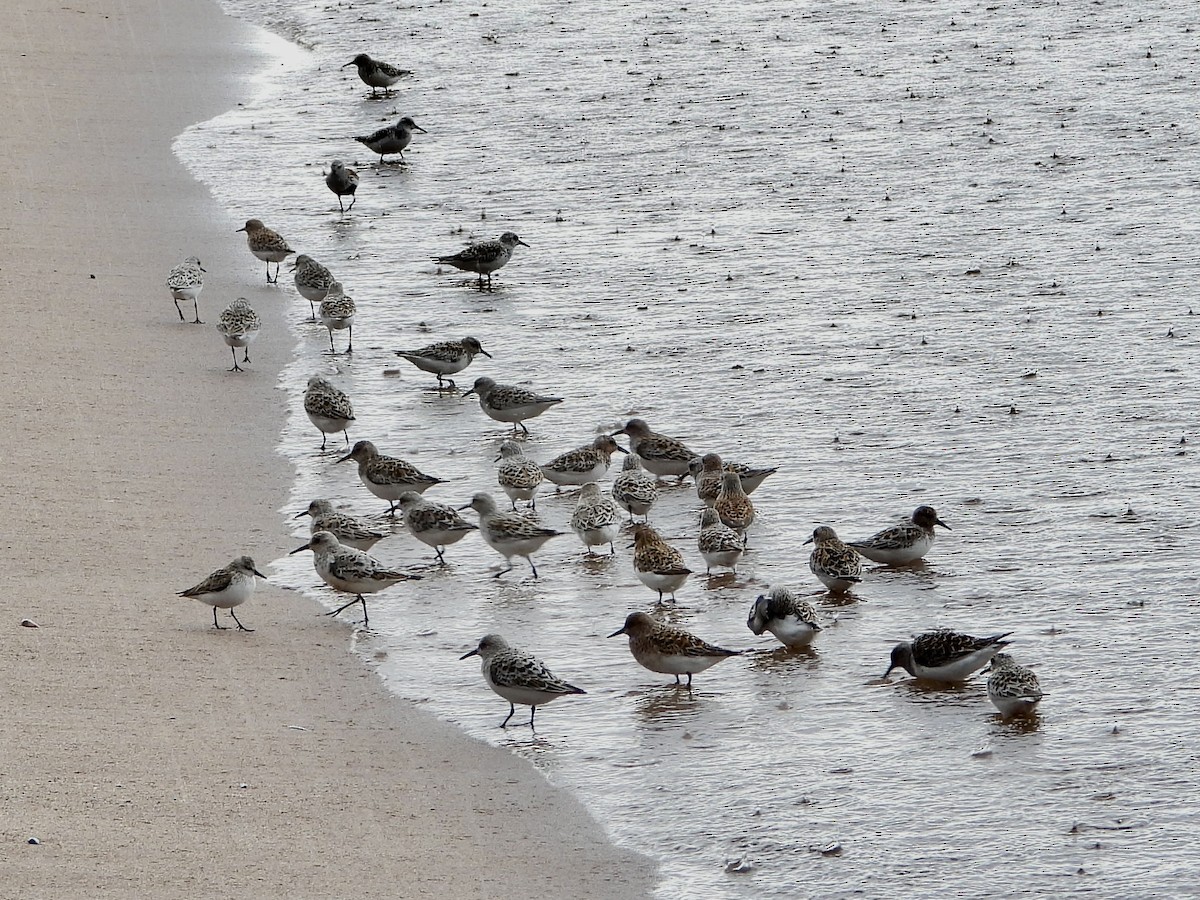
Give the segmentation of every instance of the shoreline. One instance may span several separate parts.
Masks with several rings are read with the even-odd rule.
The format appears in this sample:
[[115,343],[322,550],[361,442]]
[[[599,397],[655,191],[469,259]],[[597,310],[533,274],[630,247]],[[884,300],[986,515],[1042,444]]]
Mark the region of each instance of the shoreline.
[[[646,897],[653,887],[653,862],[612,845],[580,803],[506,750],[483,744],[392,695],[351,649],[349,629],[320,617],[316,602],[266,584],[238,614],[254,634],[214,631],[208,607],[173,595],[244,552],[262,566],[295,546],[278,519],[292,473],[275,446],[286,415],[277,375],[292,358],[293,337],[284,319],[295,298],[262,282],[262,264],[249,255],[234,223],[172,153],[172,140],[189,125],[217,116],[244,95],[263,60],[254,28],[224,15],[210,0],[179,0],[169,12],[147,0],[48,9],[20,0],[0,41],[14,119],[3,138],[11,171],[0,279],[13,319],[26,325],[3,380],[16,405],[10,414],[4,486],[11,528],[7,545],[14,572],[8,618],[11,652],[0,656],[13,699],[2,745],[7,880],[27,897],[339,896]],[[246,375],[227,373],[229,354],[213,328],[221,307],[244,295],[264,320]],[[194,253],[209,271],[199,305],[204,328],[179,323],[163,281],[170,267]]]

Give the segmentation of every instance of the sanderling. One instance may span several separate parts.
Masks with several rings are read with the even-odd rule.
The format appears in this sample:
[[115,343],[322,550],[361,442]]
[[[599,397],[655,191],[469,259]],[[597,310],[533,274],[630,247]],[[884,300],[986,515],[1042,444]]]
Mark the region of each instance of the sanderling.
[[490,634],[483,637],[476,648],[459,658],[464,660],[473,656],[481,656],[481,672],[489,687],[497,694],[510,703],[510,712],[500,725],[503,729],[515,713],[515,703],[532,707],[529,726],[533,727],[536,707],[567,695],[587,693],[553,675],[541,660],[527,652],[510,647],[503,637],[497,634]]
[[693,675],[703,671],[732,656],[740,655],[741,651],[729,650],[708,643],[685,630],[660,623],[644,612],[635,612],[628,615],[622,628],[607,637],[627,635],[631,654],[640,665],[654,672],[674,675],[678,685],[680,675],[688,675],[687,687],[691,687]]
[[861,560],[857,553],[842,542],[831,527],[819,526],[805,543],[815,543],[809,559],[809,568],[818,579],[833,593],[845,593],[855,584],[861,582],[862,569]]
[[181,322],[187,321],[179,306],[179,300],[191,300],[194,305],[194,324],[203,324],[198,315],[198,297],[203,288],[203,274],[205,270],[196,256],[190,256],[182,263],[172,268],[166,281],[167,288],[171,291]]
[[444,376],[456,374],[469,366],[477,354],[492,358],[490,353],[484,350],[476,338],[467,336],[460,340],[440,342],[414,350],[396,350],[396,354],[412,363],[420,370],[437,375],[439,389],[443,388],[445,380],[451,389],[456,387],[454,379],[444,379]]
[[634,549],[633,564],[636,576],[644,585],[657,592],[660,604],[664,594],[670,594],[673,602],[675,593],[684,583],[692,572],[686,565],[681,552],[667,543],[654,528],[644,523],[634,525]]
[[657,498],[658,490],[656,482],[643,471],[640,458],[634,453],[629,453],[625,458],[621,472],[614,480],[611,491],[614,500],[630,514],[630,521],[636,515],[648,519],[648,513]]
[[1008,653],[997,653],[992,657],[987,684],[988,697],[1003,717],[1031,715],[1043,696],[1037,676],[1033,671],[1016,663]]
[[741,485],[746,494],[750,494],[770,475],[776,472],[777,468],[753,467],[739,463],[724,462],[717,453],[708,453],[689,461],[689,471],[694,479],[698,498],[710,506],[714,505],[721,488],[722,476],[725,471],[737,472],[741,480]]
[[326,434],[343,432],[347,445],[349,444],[347,429],[349,423],[355,420],[353,409],[349,397],[342,391],[325,379],[314,375],[309,378],[307,388],[304,395],[304,408],[311,422],[322,434],[322,451],[326,446]]
[[950,531],[949,526],[940,520],[934,508],[923,505],[916,508],[911,517],[911,521],[885,529],[864,540],[847,542],[861,555],[874,562],[892,565],[905,565],[922,558],[931,548],[935,539],[934,525],[938,525]]
[[459,509],[474,508],[479,515],[481,536],[488,545],[505,557],[508,568],[496,573],[493,577],[499,577],[513,569],[512,556],[521,556],[530,564],[534,578],[539,576],[531,557],[546,541],[562,533],[545,527],[518,511],[498,511],[492,497],[486,493],[476,493],[469,504],[464,505]]
[[[286,257],[294,252],[280,235],[266,226],[259,219],[249,219],[244,226],[236,231],[246,233],[248,247],[255,257],[266,262],[268,283],[275,283],[278,279],[279,265]],[[276,263],[275,279],[271,277],[270,262]]]
[[312,500],[306,509],[296,514],[295,519],[307,515],[312,517],[310,533],[314,534],[319,531],[327,531],[333,534],[341,544],[363,551],[368,551],[379,541],[388,535],[373,522],[367,519],[336,511],[332,503],[325,499]]
[[336,280],[327,268],[306,254],[301,254],[293,261],[294,283],[299,293],[310,302],[311,321],[317,321],[315,304],[325,299],[331,286]]
[[365,53],[360,53],[352,60],[340,67],[356,66],[360,79],[367,85],[372,87],[372,96],[377,96],[377,88],[383,88],[386,96],[390,95],[390,87],[404,76],[413,74],[411,70],[404,70],[385,62],[374,59]]
[[582,486],[575,509],[570,520],[570,525],[587,549],[588,555],[592,555],[592,547],[608,543],[610,547],[610,555],[615,555],[614,541],[620,530],[619,510],[611,499],[601,494],[599,485],[594,482],[590,482]]
[[358,465],[358,473],[361,481],[373,495],[389,502],[389,515],[395,516],[396,505],[401,495],[407,491],[421,493],[443,480],[422,473],[413,465],[401,459],[382,455],[371,441],[359,440],[349,453],[339,459],[338,463],[353,459]]
[[419,580],[421,576],[399,571],[388,566],[363,551],[341,544],[336,536],[327,531],[317,531],[309,542],[293,550],[292,554],[311,549],[314,554],[314,567],[318,575],[329,585],[337,590],[356,595],[353,600],[326,614],[333,617],[357,602],[361,605],[364,616],[364,628],[369,626],[367,606],[363,594],[382,591],[404,580]]
[[698,548],[706,563],[706,574],[711,574],[712,566],[727,567],[736,572],[736,566],[745,551],[745,539],[737,530],[723,523],[717,510],[712,508],[706,508],[701,515],[701,528],[698,538]]
[[1002,640],[1013,632],[1007,632],[979,638],[945,629],[920,634],[912,642],[901,642],[892,649],[889,668],[882,677],[887,677],[894,668],[902,668],[915,678],[945,682],[955,682],[964,680],[980,669],[1010,642]]
[[453,255],[432,257],[433,261],[441,265],[449,265],[461,270],[479,274],[479,289],[484,290],[484,276],[487,276],[487,289],[491,291],[492,283],[491,275],[509,262],[517,245],[529,246],[514,233],[509,231],[502,233],[498,239],[474,243],[458,253]]
[[624,434],[630,437],[630,451],[640,456],[644,469],[657,476],[677,476],[681,479],[689,473],[688,463],[698,455],[687,448],[681,441],[651,431],[645,421],[639,418],[629,419],[624,427],[612,435]]
[[515,510],[517,500],[528,501],[531,508],[536,508],[535,495],[544,478],[541,467],[533,461],[524,456],[523,448],[513,440],[506,440],[501,443],[496,461],[500,463],[497,469],[498,482],[510,499]]
[[463,394],[463,398],[475,394],[484,413],[494,420],[513,424],[513,433],[516,434],[518,426],[528,435],[528,430],[523,421],[540,415],[553,406],[562,402],[562,398],[543,395],[521,387],[497,384],[491,377],[480,377],[475,380],[473,387]]
[[428,500],[415,491],[405,491],[398,499],[398,505],[403,511],[404,523],[415,538],[434,549],[439,562],[445,564],[444,551],[446,546],[456,543],[472,531],[477,530],[477,526],[463,519],[454,507]]
[[343,196],[351,196],[350,211],[356,201],[356,193],[359,183],[359,177],[355,169],[347,168],[341,160],[332,160],[329,173],[325,177],[326,186],[338,197],[340,213],[344,214],[348,211],[343,205]]
[[217,619],[217,608],[228,609],[240,631],[253,632],[238,620],[233,608],[247,601],[254,594],[256,577],[266,579],[256,568],[250,556],[240,556],[224,567],[215,571],[200,583],[186,590],[178,592],[178,596],[193,598],[213,607],[213,623],[215,628],[225,630],[225,626],[220,626]]
[[747,621],[748,628],[757,636],[768,630],[786,647],[800,647],[809,645],[817,633],[822,630],[811,604],[797,597],[786,587],[771,587],[766,595],[760,595],[754,603]]
[[365,136],[356,136],[354,139],[380,155],[380,163],[383,164],[385,154],[399,154],[401,163],[405,161],[403,152],[411,142],[413,130],[428,133],[409,117],[405,116],[394,126],[385,127]]
[[249,363],[248,346],[257,338],[261,324],[258,316],[244,298],[238,298],[230,303],[221,313],[218,320],[217,329],[232,352],[234,365],[230,371],[243,371],[237,363],[236,348],[244,348],[244,362]]
[[722,487],[713,507],[722,523],[744,536],[755,519],[755,510],[752,502],[742,487],[740,477],[735,471],[725,471],[722,476]]
[[628,453],[609,435],[600,435],[589,445],[560,454],[541,467],[546,478],[557,486],[577,486],[596,481],[606,474],[611,464],[611,457],[614,452]]
[[319,317],[321,322],[328,330],[332,354],[337,354],[332,335],[335,330],[348,330],[348,342],[346,354],[352,353],[353,324],[356,308],[353,299],[345,294],[340,282],[334,281],[330,286],[326,296],[319,306]]

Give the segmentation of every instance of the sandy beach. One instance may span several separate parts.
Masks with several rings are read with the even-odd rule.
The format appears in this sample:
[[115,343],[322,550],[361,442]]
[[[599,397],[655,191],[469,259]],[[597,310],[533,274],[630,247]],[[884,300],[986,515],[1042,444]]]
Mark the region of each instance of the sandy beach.
[[[40,3],[18,0],[0,36],[9,121],[0,139],[7,161],[0,285],[8,315],[4,486],[8,588],[0,673],[9,689],[0,755],[4,815],[1,895],[16,897],[643,897],[654,883],[648,860],[614,848],[580,805],[509,753],[476,741],[387,694],[374,674],[348,649],[349,631],[304,597],[266,585],[238,613],[253,634],[213,630],[209,608],[173,595],[244,552],[262,567],[294,546],[278,515],[292,473],[274,447],[286,410],[276,380],[294,341],[283,320],[291,289],[267,287],[236,226],[171,156],[171,139],[187,126],[227,110],[251,90],[247,79],[263,61],[254,33],[204,0]],[[236,296],[246,296],[265,322],[246,374],[227,373],[231,355],[213,328],[220,310]],[[180,323],[163,282],[169,267],[195,253],[209,272],[199,308],[206,327]]]

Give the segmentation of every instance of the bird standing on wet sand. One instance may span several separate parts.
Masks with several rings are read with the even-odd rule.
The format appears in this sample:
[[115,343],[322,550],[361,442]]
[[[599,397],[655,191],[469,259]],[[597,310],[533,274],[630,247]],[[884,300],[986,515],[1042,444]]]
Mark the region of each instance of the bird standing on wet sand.
[[820,526],[814,530],[813,535],[803,543],[815,543],[814,548],[810,555],[809,562],[810,571],[833,593],[844,593],[850,590],[853,585],[861,582],[862,569],[861,560],[857,553],[842,542],[832,527]]
[[531,706],[531,716],[528,724],[532,729],[537,706],[568,695],[582,695],[587,693],[553,675],[541,660],[529,653],[511,647],[500,635],[490,634],[483,637],[476,648],[459,658],[464,660],[474,656],[482,657],[481,671],[486,683],[497,694],[510,703],[510,712],[500,725],[503,729],[515,713],[515,704]]
[[519,426],[526,434],[530,434],[523,421],[542,414],[553,406],[562,402],[562,398],[543,395],[521,387],[497,384],[491,377],[481,377],[476,379],[472,388],[462,394],[462,400],[473,394],[477,395],[481,409],[489,417],[499,422],[512,423],[514,436]]
[[311,376],[308,382],[303,400],[304,408],[309,419],[321,432],[323,437],[321,451],[326,448],[326,436],[331,433],[343,432],[347,445],[349,445],[347,427],[355,418],[352,405],[348,395],[320,376]]
[[352,60],[340,67],[356,66],[360,79],[367,85],[372,87],[372,97],[377,96],[377,88],[383,88],[386,96],[390,95],[390,87],[406,75],[412,74],[412,70],[404,70],[385,62],[375,60],[366,53],[360,53]]
[[479,515],[479,525],[481,536],[488,545],[506,558],[507,567],[493,576],[498,578],[514,568],[510,558],[515,555],[524,558],[530,565],[534,578],[538,578],[538,572],[530,556],[549,540],[562,533],[542,526],[536,520],[516,511],[498,511],[493,499],[489,494],[480,492],[474,495],[471,501],[459,509],[473,508]]
[[1008,632],[980,638],[946,629],[939,629],[918,635],[912,642],[901,642],[892,649],[889,668],[882,677],[886,679],[893,669],[902,668],[915,678],[943,682],[956,682],[964,680],[987,664],[996,654],[1011,642],[1002,640],[1013,632]]
[[359,478],[372,494],[389,502],[389,515],[394,516],[399,498],[407,491],[413,491],[419,494],[442,480],[425,474],[411,464],[401,459],[382,455],[371,441],[359,440],[350,451],[336,462],[340,463],[349,460],[357,461]]
[[261,323],[256,313],[244,298],[238,298],[230,303],[221,313],[216,328],[232,351],[234,365],[230,371],[240,372],[244,371],[238,364],[236,348],[244,348],[244,362],[249,363],[248,346],[257,338]]
[[179,306],[179,300],[191,300],[194,305],[194,317],[193,324],[203,324],[198,315],[198,297],[203,288],[203,274],[206,270],[202,267],[199,259],[194,256],[190,256],[182,263],[172,268],[167,278],[166,285],[172,294],[181,322],[186,321],[183,313]]
[[472,531],[477,530],[477,526],[463,519],[453,507],[426,499],[415,491],[406,491],[399,496],[398,503],[403,512],[404,523],[413,537],[434,549],[439,563],[445,564],[444,551],[446,546],[456,543]]
[[192,598],[213,607],[213,624],[216,629],[226,630],[224,626],[220,626],[217,619],[217,608],[228,609],[240,631],[253,632],[239,621],[232,608],[246,602],[253,594],[256,586],[255,577],[266,579],[256,568],[250,556],[240,556],[224,567],[215,571],[194,587],[178,592],[178,596]]
[[513,440],[506,440],[501,443],[496,461],[500,464],[497,468],[497,479],[499,484],[511,500],[514,511],[517,499],[527,501],[531,509],[536,508],[535,494],[545,478],[540,466],[525,456],[522,447]]
[[345,353],[352,354],[353,320],[357,310],[353,299],[345,295],[340,282],[334,281],[330,287],[318,310],[321,323],[328,329],[332,353],[336,353],[333,337],[334,330],[348,330],[348,344]]
[[329,269],[306,254],[300,254],[293,262],[291,266],[294,272],[294,282],[298,292],[310,302],[311,322],[317,322],[315,304],[324,300],[331,286],[336,280]]
[[[257,219],[249,219],[244,226],[236,231],[246,233],[249,250],[257,258],[266,262],[267,276],[267,283],[276,283],[278,279],[279,265],[286,257],[294,252],[280,235],[271,229],[266,227],[262,221]],[[276,263],[275,279],[271,277],[270,262]]]
[[342,197],[351,196],[349,210],[352,210],[356,199],[356,193],[359,183],[359,177],[355,169],[347,168],[341,160],[334,160],[331,164],[330,171],[325,177],[325,182],[327,186],[338,198],[340,212],[344,214],[348,211],[343,205]]
[[619,511],[615,503],[608,497],[603,495],[598,484],[593,481],[582,486],[577,503],[570,520],[570,525],[583,543],[589,556],[593,555],[592,546],[610,545],[610,556],[615,554],[614,542],[620,530],[620,522]]
[[314,568],[322,580],[337,590],[356,595],[354,599],[324,615],[335,616],[356,603],[361,605],[364,616],[364,628],[369,626],[367,607],[363,594],[382,591],[404,580],[418,580],[422,577],[393,569],[363,551],[341,544],[333,534],[327,531],[317,531],[309,542],[293,550],[289,555],[312,549],[314,556]]
[[437,375],[439,391],[448,381],[448,387],[453,390],[456,386],[454,379],[444,379],[444,376],[456,374],[469,366],[476,355],[482,354],[490,359],[492,355],[484,350],[476,338],[468,336],[456,341],[446,341],[433,344],[414,350],[396,350],[395,354],[409,361],[419,369]]
[[365,136],[355,136],[355,140],[374,152],[380,154],[380,163],[383,164],[385,154],[399,154],[401,163],[405,162],[403,152],[411,142],[414,131],[427,132],[419,126],[409,117],[405,116],[398,121],[396,125],[383,128]]
[[630,437],[630,451],[640,457],[644,468],[649,472],[657,476],[676,476],[681,480],[689,473],[689,462],[698,455],[689,449],[679,440],[651,431],[646,422],[639,418],[629,419],[624,427],[613,433],[613,437],[624,434]]
[[951,530],[940,518],[933,507],[922,505],[914,510],[910,521],[883,530],[866,539],[848,542],[847,545],[855,550],[862,556],[874,562],[896,566],[910,564],[920,559],[931,549],[935,539],[934,525]]
[[732,656],[740,655],[741,651],[728,650],[708,643],[685,630],[660,623],[644,612],[633,612],[627,617],[622,628],[611,634],[609,638],[624,634],[628,636],[630,652],[639,664],[651,671],[675,676],[675,683],[679,684],[679,675],[688,675],[687,686],[690,690],[693,675],[703,671]]
[[432,257],[433,261],[441,265],[449,265],[461,270],[479,274],[479,290],[484,290],[484,275],[488,276],[486,289],[490,291],[492,287],[491,274],[506,265],[510,260],[517,245],[529,246],[514,233],[510,231],[502,233],[498,239],[471,244],[465,249],[454,255]]

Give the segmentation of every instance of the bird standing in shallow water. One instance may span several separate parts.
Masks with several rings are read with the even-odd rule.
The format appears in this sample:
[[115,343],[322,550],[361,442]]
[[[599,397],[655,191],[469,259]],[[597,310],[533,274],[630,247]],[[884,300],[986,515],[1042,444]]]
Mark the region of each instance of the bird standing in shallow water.
[[510,558],[515,555],[523,557],[530,564],[534,579],[539,576],[531,556],[549,540],[562,533],[552,529],[543,527],[535,520],[519,512],[498,510],[492,497],[486,493],[476,493],[468,504],[463,505],[460,509],[474,508],[479,515],[481,536],[488,545],[506,558],[507,567],[493,576],[498,578],[514,568]]
[[319,317],[321,322],[328,330],[332,353],[336,353],[333,337],[334,330],[348,330],[348,344],[345,353],[352,354],[353,320],[357,310],[353,299],[345,295],[341,283],[334,280],[319,307]]
[[531,509],[536,508],[535,494],[545,478],[540,466],[525,456],[520,445],[512,440],[504,440],[499,447],[497,474],[498,483],[509,497],[515,511],[517,499],[527,501]]
[[956,682],[964,680],[987,664],[997,653],[1010,643],[1003,640],[1010,632],[979,638],[945,629],[920,634],[912,642],[900,642],[892,649],[889,668],[882,677],[886,679],[893,669],[902,668],[915,678],[943,682]]
[[327,268],[306,254],[300,254],[293,262],[291,266],[294,272],[294,282],[298,292],[310,302],[311,322],[317,322],[315,304],[324,300],[331,286],[336,280]]
[[809,566],[814,575],[833,593],[844,593],[850,590],[853,585],[861,582],[862,569],[861,560],[857,553],[841,542],[833,528],[826,526],[819,526],[804,544],[814,543],[815,547],[810,555]]
[[662,602],[664,594],[669,594],[673,602],[675,593],[686,581],[692,571],[686,566],[681,552],[667,543],[653,527],[644,523],[634,525],[634,549],[633,564],[636,576],[641,582],[658,593],[658,603]]
[[[246,232],[248,248],[255,257],[266,262],[267,276],[267,283],[276,283],[278,279],[279,265],[286,257],[294,252],[280,235],[271,229],[266,227],[261,220],[251,219],[236,232]],[[270,263],[276,263],[275,278],[271,277]]]
[[481,656],[481,672],[488,686],[497,694],[510,703],[510,712],[500,725],[503,729],[515,713],[515,704],[529,705],[532,709],[528,726],[533,727],[537,706],[571,694],[583,695],[587,693],[553,675],[541,660],[529,653],[511,647],[500,635],[490,634],[483,637],[476,648],[459,658],[464,660],[474,656]]
[[987,684],[988,697],[1004,717],[1032,715],[1043,696],[1037,676],[1033,671],[1016,663],[1010,655],[1005,653],[997,653],[992,657]]
[[803,647],[809,645],[817,633],[822,630],[812,604],[798,598],[786,587],[772,587],[766,595],[760,595],[756,600],[748,617],[747,626],[757,636],[768,630],[782,643],[789,648]]
[[413,130],[428,133],[410,118],[406,116],[400,119],[395,126],[388,126],[365,136],[355,136],[355,140],[374,152],[380,154],[380,163],[383,164],[385,154],[399,154],[401,163],[405,162],[403,152],[411,142]]
[[321,451],[326,448],[326,436],[331,433],[343,432],[348,446],[347,424],[355,420],[352,404],[348,396],[342,391],[325,379],[314,375],[309,378],[303,401],[304,408],[309,419],[321,432],[323,437]]
[[206,579],[195,586],[180,592],[178,596],[193,598],[213,607],[213,624],[216,629],[225,630],[225,626],[220,626],[217,619],[217,608],[224,608],[229,610],[240,631],[253,632],[240,622],[232,609],[246,601],[253,595],[256,586],[255,577],[266,579],[256,568],[250,556],[240,556],[228,565],[210,574]]
[[407,491],[413,491],[419,494],[436,484],[440,483],[441,479],[424,474],[413,465],[401,459],[382,455],[371,441],[359,440],[350,451],[336,462],[353,460],[357,463],[359,476],[365,487],[374,495],[389,502],[389,515],[395,516],[396,506],[401,496]]
[[309,542],[293,550],[289,555],[312,549],[314,556],[314,568],[323,581],[337,590],[354,594],[354,599],[325,615],[334,616],[356,603],[361,605],[364,616],[363,627],[369,627],[367,607],[363,594],[382,591],[404,580],[419,580],[421,576],[408,574],[391,568],[363,551],[341,544],[331,532],[317,531]]
[[553,406],[562,402],[562,398],[546,396],[521,387],[497,384],[493,378],[481,377],[476,379],[473,386],[462,395],[462,400],[473,394],[477,396],[482,410],[486,415],[494,420],[512,424],[514,436],[519,426],[526,434],[530,434],[523,421],[542,414]]
[[498,239],[471,244],[465,249],[454,255],[432,257],[433,261],[441,265],[449,265],[461,270],[480,274],[478,285],[481,291],[485,289],[484,280],[485,274],[487,278],[486,289],[490,291],[492,287],[491,274],[506,265],[510,260],[517,245],[529,246],[513,232],[509,231],[500,235]]
[[642,468],[640,457],[630,452],[625,458],[621,472],[614,479],[611,491],[614,500],[629,513],[631,523],[634,515],[641,516],[648,521],[648,513],[657,499],[658,489],[655,479],[648,476]]
[[935,539],[934,525],[951,530],[938,516],[933,507],[922,505],[915,509],[909,522],[885,529],[864,540],[848,542],[847,545],[864,557],[874,562],[890,565],[906,565],[921,559],[931,548]]
[[450,389],[457,388],[453,379],[445,379],[444,376],[456,374],[470,365],[476,355],[481,354],[492,359],[490,353],[484,350],[476,338],[468,336],[456,341],[448,341],[436,343],[414,350],[396,350],[395,354],[407,360],[421,370],[437,375],[439,391],[447,384]]
[[453,507],[426,499],[416,491],[406,491],[399,496],[398,503],[403,512],[404,523],[413,537],[434,549],[439,563],[445,565],[444,552],[446,546],[456,543],[472,531],[477,530],[477,526],[464,520]]
[[356,66],[360,79],[367,85],[372,87],[372,97],[377,96],[377,88],[383,88],[385,92],[384,96],[390,96],[390,87],[406,75],[412,74],[411,70],[404,70],[385,62],[375,60],[366,53],[360,53],[352,60],[341,67]]
[[347,196],[351,197],[349,209],[352,210],[356,199],[356,193],[359,183],[359,176],[355,170],[347,167],[339,160],[333,160],[330,171],[325,177],[325,182],[327,186],[338,198],[340,212],[344,214],[348,211],[343,204],[342,197]]
[[653,432],[644,420],[639,418],[629,419],[624,427],[613,433],[613,437],[623,433],[630,438],[630,451],[640,457],[645,470],[659,477],[671,475],[676,476],[681,480],[689,473],[689,462],[698,455],[677,439]]
[[732,656],[740,655],[741,651],[728,650],[708,643],[685,630],[665,625],[643,612],[635,612],[628,615],[622,628],[607,636],[611,638],[623,634],[628,636],[630,652],[639,664],[651,671],[675,675],[675,683],[679,684],[679,675],[688,675],[687,686],[690,690],[693,675],[703,671]]

